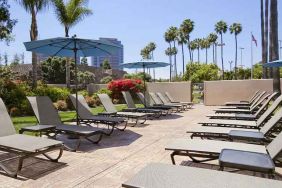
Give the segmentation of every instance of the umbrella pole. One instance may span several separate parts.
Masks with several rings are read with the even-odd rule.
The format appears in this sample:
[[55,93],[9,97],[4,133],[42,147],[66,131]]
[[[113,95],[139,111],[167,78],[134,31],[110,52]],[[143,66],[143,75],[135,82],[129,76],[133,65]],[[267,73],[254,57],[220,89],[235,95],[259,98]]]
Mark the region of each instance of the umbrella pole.
[[78,112],[78,85],[77,70],[77,50],[76,43],[76,39],[74,39],[74,47],[73,51],[74,50],[75,66],[75,88],[76,104],[76,109],[75,107],[76,111],[76,121],[77,125],[79,125]]

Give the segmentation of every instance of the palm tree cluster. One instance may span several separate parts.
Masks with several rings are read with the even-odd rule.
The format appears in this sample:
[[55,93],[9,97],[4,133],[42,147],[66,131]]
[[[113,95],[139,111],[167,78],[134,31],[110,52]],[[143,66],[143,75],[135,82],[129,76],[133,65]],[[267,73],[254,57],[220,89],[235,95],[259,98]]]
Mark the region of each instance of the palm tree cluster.
[[[88,0],[70,0],[66,1],[62,0],[16,0],[31,16],[31,22],[30,37],[31,41],[37,40],[38,36],[37,16],[38,12],[39,12],[50,6],[50,5],[54,7],[56,16],[60,24],[64,26],[65,33],[65,37],[69,37],[69,29],[74,26],[81,21],[87,16],[91,15],[92,11],[87,8]],[[33,87],[36,87],[37,77],[37,58],[36,53],[32,52],[32,62],[33,68],[32,75]],[[66,82],[68,87],[70,87],[70,60],[67,61],[66,68]]]
[[[217,46],[221,46],[221,59],[222,73],[223,71],[222,77],[224,80],[224,71],[223,48],[224,45],[223,40],[223,36],[227,31],[229,29],[230,33],[235,35],[235,79],[237,78],[236,73],[237,75],[237,65],[238,47],[237,36],[242,32],[242,27],[240,23],[234,23],[229,27],[226,22],[222,21],[217,22],[215,26],[215,33],[210,33],[207,37],[201,38],[196,38],[193,40],[191,40],[191,34],[194,29],[194,23],[191,19],[187,19],[182,22],[179,28],[171,26],[165,33],[164,36],[165,40],[170,46],[165,50],[165,54],[169,57],[169,61],[171,66],[170,70],[170,81],[172,76],[177,76],[177,68],[176,57],[178,50],[175,45],[177,40],[179,46],[181,46],[182,58],[182,73],[184,73],[185,69],[184,45],[187,45],[189,56],[190,62],[194,62],[194,51],[197,50],[198,57],[196,62],[201,63],[200,54],[200,50],[205,50],[205,63],[208,64],[208,49],[212,46],[213,57],[212,62],[217,65]],[[220,37],[220,43],[217,42],[219,35]],[[174,56],[174,61],[172,64],[172,56]],[[173,71],[174,75],[171,75]]]
[[141,50],[140,54],[142,57],[142,59],[154,59],[154,57],[153,53],[156,48],[156,44],[153,42],[151,42]]

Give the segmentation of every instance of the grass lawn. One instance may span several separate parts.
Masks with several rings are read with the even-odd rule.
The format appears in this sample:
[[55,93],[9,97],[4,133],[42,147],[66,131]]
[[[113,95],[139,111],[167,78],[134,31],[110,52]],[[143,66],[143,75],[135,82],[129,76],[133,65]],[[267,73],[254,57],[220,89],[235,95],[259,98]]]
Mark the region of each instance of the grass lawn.
[[[23,117],[13,117],[12,120],[17,131],[17,132],[23,127],[29,126],[37,124],[37,120],[36,120],[35,116],[25,116]],[[75,112],[73,111],[69,111],[65,112],[60,112],[59,114],[61,118],[62,121],[68,121],[74,119],[75,119]],[[96,114],[104,111],[104,108],[102,107],[91,108],[93,114]],[[125,106],[127,105],[116,105],[116,109],[119,111],[127,107]]]

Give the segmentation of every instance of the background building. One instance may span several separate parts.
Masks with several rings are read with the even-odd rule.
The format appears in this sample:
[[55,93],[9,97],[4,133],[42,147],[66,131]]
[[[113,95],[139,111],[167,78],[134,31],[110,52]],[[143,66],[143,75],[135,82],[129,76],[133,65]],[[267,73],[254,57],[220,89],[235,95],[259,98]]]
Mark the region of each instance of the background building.
[[118,66],[123,63],[123,57],[124,53],[123,50],[123,46],[120,41],[115,38],[99,38],[99,40],[104,41],[108,41],[110,42],[121,46],[120,50],[118,50],[116,54],[112,54],[107,56],[95,56],[91,57],[91,66],[98,67],[100,67],[100,64],[106,59],[108,59],[110,63],[112,69],[123,69]]

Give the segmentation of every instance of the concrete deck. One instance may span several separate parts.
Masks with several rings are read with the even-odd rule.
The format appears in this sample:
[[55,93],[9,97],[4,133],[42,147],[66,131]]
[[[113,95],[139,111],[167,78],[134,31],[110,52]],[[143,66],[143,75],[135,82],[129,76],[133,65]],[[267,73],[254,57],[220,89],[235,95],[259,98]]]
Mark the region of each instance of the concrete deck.
[[[171,140],[175,138],[185,138],[189,139],[189,135],[184,132],[199,126],[196,122],[202,121],[206,114],[210,114],[215,107],[208,107],[201,105],[196,105],[194,109],[181,113],[176,114],[157,120],[148,121],[146,125],[137,127],[129,127],[125,132],[115,131],[113,135],[102,140],[99,145],[93,145],[87,142],[83,142],[79,152],[69,152],[65,151],[59,163],[53,163],[43,158],[33,158],[25,160],[23,169],[18,179],[14,179],[6,176],[0,173],[0,187],[79,187],[121,187],[121,184],[131,177],[147,164],[153,162],[158,162],[171,164],[170,156],[170,152],[164,150],[166,144]],[[217,169],[216,162],[212,164],[196,164],[191,162],[186,158],[176,157],[177,164]],[[245,172],[249,174],[264,177],[263,175],[256,173]],[[0,159],[3,159],[8,154],[0,153]],[[277,168],[278,172],[282,173],[282,168]],[[75,142],[75,140],[69,141],[68,139],[68,144]]]

